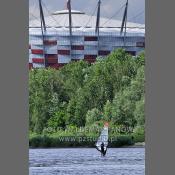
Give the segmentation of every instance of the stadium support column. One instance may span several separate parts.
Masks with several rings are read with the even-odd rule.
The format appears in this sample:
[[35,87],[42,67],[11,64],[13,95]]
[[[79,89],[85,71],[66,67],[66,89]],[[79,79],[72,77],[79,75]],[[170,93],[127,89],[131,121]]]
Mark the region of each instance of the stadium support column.
[[123,17],[121,28],[120,35],[122,36],[124,28],[125,28],[123,40],[124,40],[124,46],[126,46],[126,33],[127,25],[126,27],[127,22],[127,18],[128,8],[128,0],[126,2],[126,4]]
[[41,28],[42,35],[43,45],[43,50],[44,62],[44,66],[47,67],[47,62],[45,54],[45,41],[44,43],[45,39],[45,36],[46,28],[44,16],[42,5],[42,4],[41,0],[39,0],[39,6],[40,14]]
[[68,0],[67,2],[67,6],[69,13],[69,27],[70,41],[70,56],[72,60],[72,19],[71,6],[71,0]]
[[[96,24],[96,28],[95,32],[98,38],[98,48],[97,49],[99,53],[99,38],[100,28],[99,30],[100,26],[100,10],[101,4],[101,0],[99,0],[98,3],[97,17]],[[99,54],[98,53],[98,55],[99,55]]]

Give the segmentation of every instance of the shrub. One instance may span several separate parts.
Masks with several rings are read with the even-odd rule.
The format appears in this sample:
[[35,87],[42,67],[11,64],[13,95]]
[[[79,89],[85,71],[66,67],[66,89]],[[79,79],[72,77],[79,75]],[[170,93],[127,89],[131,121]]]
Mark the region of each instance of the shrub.
[[144,126],[137,126],[134,130],[132,135],[134,138],[134,142],[137,142],[135,143],[140,142],[144,142],[145,140],[145,133]]
[[[122,135],[124,136],[119,136],[114,138],[108,139],[111,140],[109,143],[109,147],[116,147],[129,146],[134,144],[134,139],[133,141],[132,136],[128,136]],[[115,141],[112,141],[113,139]]]

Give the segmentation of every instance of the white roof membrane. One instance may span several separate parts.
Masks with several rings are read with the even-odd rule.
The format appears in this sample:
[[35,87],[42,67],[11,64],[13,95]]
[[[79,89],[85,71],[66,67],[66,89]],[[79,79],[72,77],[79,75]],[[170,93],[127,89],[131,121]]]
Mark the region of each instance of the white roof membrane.
[[[90,31],[95,29],[96,25],[96,16],[91,16],[87,15],[83,12],[74,10],[72,10],[72,26],[73,30],[86,31]],[[60,28],[63,30],[67,30],[65,29],[69,28],[69,15],[68,10],[63,10],[61,11],[57,11],[55,12],[50,16],[45,17],[45,21],[47,29],[48,28]],[[100,20],[100,27],[101,31],[111,31],[115,30],[120,31],[120,29],[122,21],[118,20],[110,19],[101,17]],[[139,32],[143,33],[145,30],[145,25],[136,23],[128,22],[127,23],[127,28],[130,29],[131,32]],[[29,27],[32,28],[40,28],[41,24],[39,19],[34,19],[36,20],[31,20],[29,23]]]

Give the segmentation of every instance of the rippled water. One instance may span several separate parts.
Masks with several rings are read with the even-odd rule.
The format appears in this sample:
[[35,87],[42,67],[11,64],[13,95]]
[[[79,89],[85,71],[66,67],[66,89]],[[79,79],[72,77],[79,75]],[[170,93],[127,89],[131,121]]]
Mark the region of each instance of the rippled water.
[[109,148],[106,157],[101,157],[98,151],[94,148],[73,148],[69,149],[29,149],[29,169],[30,175],[93,175],[134,175],[145,175],[145,148]]

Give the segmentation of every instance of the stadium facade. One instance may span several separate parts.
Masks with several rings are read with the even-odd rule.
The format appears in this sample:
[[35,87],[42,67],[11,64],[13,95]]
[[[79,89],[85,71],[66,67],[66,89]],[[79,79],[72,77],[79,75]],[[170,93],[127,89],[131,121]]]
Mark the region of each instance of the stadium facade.
[[118,48],[124,48],[129,54],[136,55],[143,51],[145,46],[145,26],[141,24],[135,23],[127,22],[125,28],[124,27],[125,32],[121,33],[121,27],[124,21],[122,21],[100,17],[98,10],[97,16],[90,16],[80,11],[73,10],[68,7],[67,10],[57,11],[48,16],[44,18],[45,30],[40,30],[42,29],[41,24],[42,20],[34,19],[30,21],[29,26],[29,68],[40,68],[49,67],[58,68],[72,61],[77,61],[83,59],[91,63],[95,62],[97,57],[99,56],[103,57],[109,54],[114,50]]

